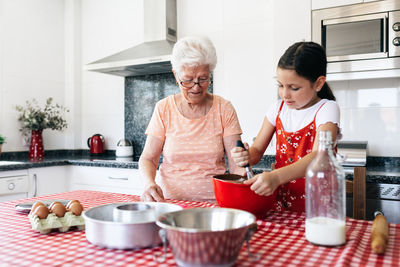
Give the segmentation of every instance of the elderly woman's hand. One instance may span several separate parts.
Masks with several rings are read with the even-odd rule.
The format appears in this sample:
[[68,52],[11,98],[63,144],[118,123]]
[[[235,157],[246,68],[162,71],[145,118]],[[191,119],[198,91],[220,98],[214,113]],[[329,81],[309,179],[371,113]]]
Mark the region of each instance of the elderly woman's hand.
[[142,195],[141,196],[141,201],[156,202],[161,202],[165,201],[161,187],[154,183],[155,184],[150,184],[147,186],[146,187]]
[[244,143],[245,149],[240,147],[235,147],[232,149],[231,150],[231,156],[236,165],[240,167],[243,167],[249,163],[250,156],[249,155],[248,148],[249,150],[249,145],[246,143]]

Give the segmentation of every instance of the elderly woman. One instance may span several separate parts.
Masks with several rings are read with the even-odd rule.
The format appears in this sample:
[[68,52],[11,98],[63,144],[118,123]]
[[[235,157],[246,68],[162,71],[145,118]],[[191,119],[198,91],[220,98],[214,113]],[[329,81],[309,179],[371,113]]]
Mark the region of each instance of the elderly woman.
[[[218,96],[207,92],[210,82],[210,76],[216,65],[217,60],[216,51],[211,41],[205,38],[193,37],[186,37],[178,41],[174,47],[171,60],[173,73],[181,93],[166,97],[157,103],[153,114],[146,131],[147,139],[139,161],[139,169],[145,180],[145,189],[141,197],[142,201],[162,201],[167,198],[202,201],[215,201],[212,183],[212,175],[225,173],[226,169],[224,154],[227,156],[231,173],[243,173],[243,169],[239,169],[232,160],[229,151],[234,147],[242,132],[238,120],[236,112],[230,102]],[[163,154],[163,161],[159,168],[160,180],[160,186],[155,180],[158,163],[161,154]]]

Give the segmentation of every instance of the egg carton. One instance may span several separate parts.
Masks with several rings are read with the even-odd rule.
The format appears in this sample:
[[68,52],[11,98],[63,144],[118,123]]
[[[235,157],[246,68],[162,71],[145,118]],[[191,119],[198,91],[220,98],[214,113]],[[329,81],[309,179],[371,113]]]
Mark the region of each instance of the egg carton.
[[28,216],[30,222],[33,230],[41,233],[42,234],[49,234],[53,230],[57,230],[60,232],[67,232],[70,228],[74,227],[80,230],[85,230],[85,223],[83,218],[81,215],[77,216],[71,212],[67,211],[63,217],[58,217],[53,213],[49,213],[46,219],[41,219],[36,215],[32,216],[30,213]]

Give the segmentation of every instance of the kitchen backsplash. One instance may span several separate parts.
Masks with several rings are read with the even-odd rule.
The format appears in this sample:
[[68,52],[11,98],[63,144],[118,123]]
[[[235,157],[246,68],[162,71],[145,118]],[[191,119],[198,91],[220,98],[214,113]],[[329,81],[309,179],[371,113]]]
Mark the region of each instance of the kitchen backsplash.
[[[175,94],[180,92],[179,88],[172,73],[151,75],[128,77],[125,80],[125,119],[124,123],[125,127],[125,138],[132,141],[134,148],[134,156],[137,157],[141,155],[146,139],[145,131],[149,122],[156,103],[160,100],[170,95]],[[209,90],[211,93],[213,90],[212,85],[210,85]]]
[[368,155],[373,156],[400,157],[400,143],[398,139],[400,131],[400,78],[386,78],[384,79],[371,79],[343,81],[333,81],[329,83],[333,90],[340,108],[341,114],[341,125],[343,133],[343,140],[352,141],[368,141]]
[[[373,156],[375,155],[400,156],[395,152],[389,153],[390,147],[397,146],[396,137],[399,130],[399,100],[400,79],[395,78],[391,79],[380,79],[349,81],[341,81],[329,82],[336,96],[341,109],[341,116],[343,135],[343,140],[358,141],[368,141],[368,154]],[[146,140],[145,131],[157,101],[168,96],[179,92],[179,89],[172,73],[131,77],[125,78],[125,137],[133,142],[135,157],[140,156]],[[238,112],[241,112],[242,108],[240,105],[236,107]],[[376,142],[378,140],[382,140],[383,134],[385,135],[384,141]],[[211,93],[214,89],[210,87]]]

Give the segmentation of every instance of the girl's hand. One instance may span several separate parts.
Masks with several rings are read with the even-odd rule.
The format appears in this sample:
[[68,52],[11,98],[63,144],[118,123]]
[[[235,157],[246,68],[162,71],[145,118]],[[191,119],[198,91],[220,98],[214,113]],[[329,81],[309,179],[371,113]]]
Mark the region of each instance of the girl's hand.
[[245,149],[240,147],[235,147],[231,149],[231,156],[236,165],[240,167],[243,167],[249,163],[250,156],[249,155],[248,148],[249,150],[249,145],[246,143],[244,143]]
[[150,184],[147,186],[146,187],[142,195],[141,196],[141,201],[156,202],[161,202],[165,201],[161,187],[154,183],[155,184]]
[[264,172],[260,174],[259,174],[252,178],[243,182],[245,184],[251,184],[251,185],[250,189],[254,191],[256,194],[261,195],[267,196],[272,195],[276,188],[280,185],[279,178],[274,172]]

